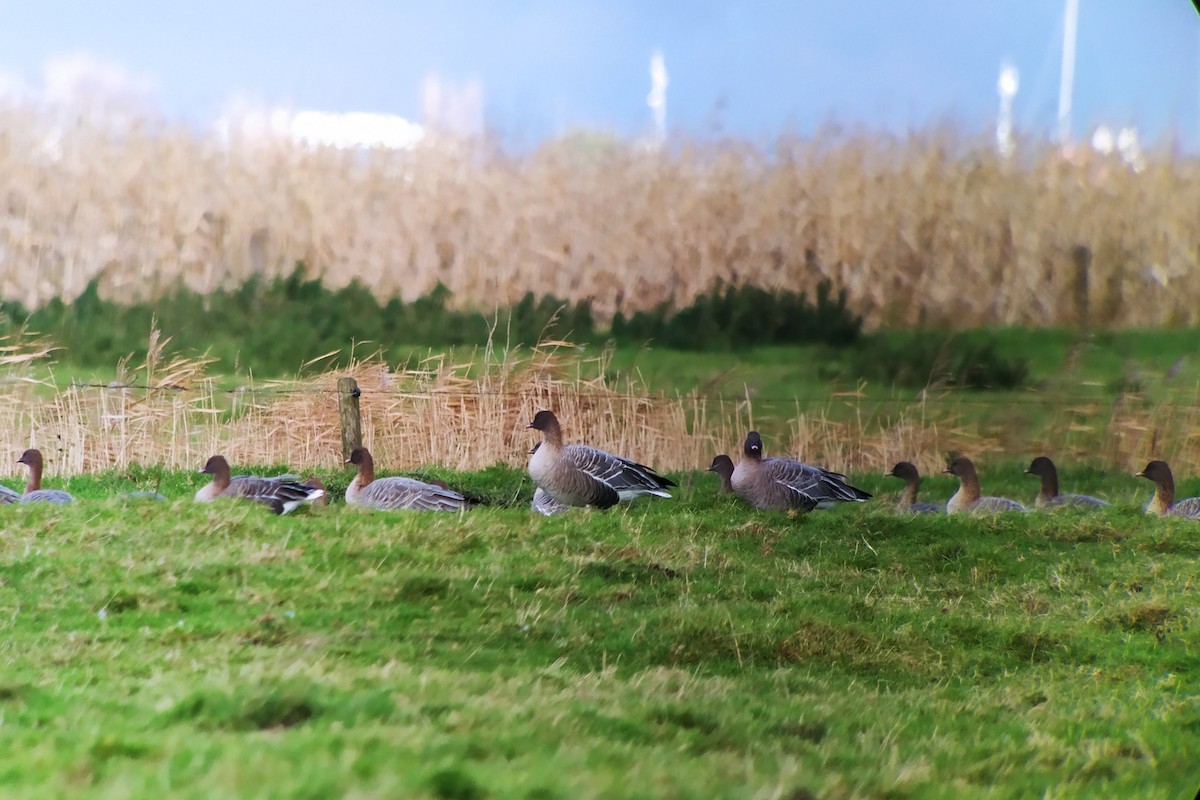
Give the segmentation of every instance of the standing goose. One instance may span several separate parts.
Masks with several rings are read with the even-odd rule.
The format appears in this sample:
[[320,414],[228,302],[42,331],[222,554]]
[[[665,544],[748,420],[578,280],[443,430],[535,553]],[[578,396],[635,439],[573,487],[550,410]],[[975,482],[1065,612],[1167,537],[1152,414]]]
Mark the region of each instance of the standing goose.
[[710,466],[706,471],[714,472],[718,475],[720,482],[719,493],[733,493],[733,488],[731,482],[735,467],[730,457],[724,454],[715,456]]
[[887,475],[904,480],[905,488],[898,503],[898,509],[902,511],[921,513],[939,513],[947,511],[945,506],[926,503],[917,501],[920,483],[920,475],[916,466],[909,461],[903,461],[896,464]]
[[461,511],[469,507],[470,503],[464,496],[443,486],[405,477],[395,477],[375,478],[373,458],[366,447],[356,447],[346,462],[358,467],[358,473],[347,488],[344,499],[348,505],[381,510],[408,510]]
[[26,490],[20,498],[21,503],[41,502],[59,504],[66,504],[72,502],[74,498],[67,491],[41,488],[41,481],[43,470],[43,457],[38,449],[27,449],[18,460],[18,463],[24,463],[29,467],[30,475]]
[[1048,457],[1040,456],[1035,458],[1024,472],[1041,478],[1041,488],[1033,504],[1038,508],[1087,507],[1099,507],[1110,506],[1108,502],[1092,496],[1073,494],[1060,494],[1059,489],[1057,471],[1055,465]]
[[845,475],[783,457],[764,458],[762,438],[757,431],[751,431],[747,436],[744,447],[744,458],[739,461],[731,476],[731,487],[736,494],[755,508],[766,510],[787,510],[794,509],[806,511],[831,508],[841,502],[863,502],[871,497],[869,493],[847,484]]
[[241,476],[231,477],[229,464],[222,455],[213,455],[199,473],[212,475],[212,481],[196,492],[195,502],[211,502],[220,497],[230,497],[243,498],[266,505],[276,514],[287,514],[303,503],[319,499],[326,494],[323,490],[301,483],[287,476],[269,478],[256,476]]
[[1200,518],[1200,497],[1189,498],[1176,502],[1174,498],[1175,491],[1172,471],[1166,462],[1159,460],[1150,461],[1143,471],[1136,473],[1137,477],[1143,477],[1155,483],[1155,494],[1145,509],[1145,513],[1161,516],[1177,516],[1196,519]]
[[678,485],[658,474],[651,468],[595,448],[582,445],[564,445],[560,424],[552,411],[542,410],[537,413],[528,427],[543,432],[542,443],[531,452],[528,471],[535,484],[553,499],[568,506],[589,506],[607,508],[642,495],[651,495],[668,498],[672,496],[665,489]]
[[954,458],[943,473],[957,476],[960,481],[960,487],[947,503],[946,513],[995,513],[1005,511],[1027,511],[1022,504],[1006,498],[987,496],[981,496],[980,483],[974,466],[971,460],[962,456]]

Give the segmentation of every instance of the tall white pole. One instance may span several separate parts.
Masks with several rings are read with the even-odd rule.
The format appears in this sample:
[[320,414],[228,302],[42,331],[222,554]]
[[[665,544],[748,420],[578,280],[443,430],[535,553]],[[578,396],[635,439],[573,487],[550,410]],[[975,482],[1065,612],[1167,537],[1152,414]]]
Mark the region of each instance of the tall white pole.
[[1065,7],[1061,73],[1058,112],[1058,138],[1061,143],[1070,142],[1072,129],[1071,124],[1072,100],[1075,66],[1079,0],[1066,0]]

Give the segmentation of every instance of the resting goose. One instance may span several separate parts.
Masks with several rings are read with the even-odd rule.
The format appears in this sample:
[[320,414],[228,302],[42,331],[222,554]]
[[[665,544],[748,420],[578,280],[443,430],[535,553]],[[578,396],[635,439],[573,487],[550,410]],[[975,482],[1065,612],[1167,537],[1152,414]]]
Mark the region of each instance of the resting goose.
[[24,463],[29,467],[30,477],[25,492],[20,498],[20,502],[24,503],[41,502],[59,504],[66,504],[72,502],[74,498],[67,491],[41,488],[41,481],[43,470],[43,457],[38,449],[27,449],[18,460],[18,463]]
[[352,452],[346,463],[358,466],[358,473],[347,488],[345,495],[346,504],[380,510],[412,510],[461,511],[469,507],[469,501],[459,493],[439,485],[405,477],[375,478],[373,458],[366,447],[357,447]]
[[1172,471],[1165,461],[1155,460],[1148,463],[1145,469],[1135,474],[1156,483],[1155,494],[1145,509],[1145,513],[1161,516],[1177,516],[1196,519],[1200,517],[1200,497],[1190,498],[1176,502],[1174,498],[1174,484]]
[[941,513],[946,511],[945,506],[926,503],[917,501],[920,483],[920,475],[916,466],[910,462],[903,461],[896,464],[887,475],[905,481],[905,488],[898,503],[898,509],[902,511],[921,513]]
[[220,497],[230,497],[243,498],[266,505],[276,514],[286,514],[306,502],[316,500],[324,496],[324,491],[298,482],[290,477],[231,476],[229,463],[221,454],[210,457],[200,473],[212,475],[212,481],[195,493],[195,502],[211,502]]
[[735,467],[731,459],[728,455],[723,454],[715,456],[707,471],[716,473],[720,480],[719,492],[724,493],[733,493],[731,482],[732,477]]
[[845,475],[783,457],[764,458],[762,438],[757,431],[751,431],[747,436],[744,447],[744,457],[738,463],[731,476],[731,487],[736,494],[755,508],[766,510],[798,510],[829,509],[842,502],[863,502],[871,497],[869,493],[847,484]]
[[6,486],[0,485],[0,504],[7,504],[20,503],[22,496],[22,494]]
[[1060,494],[1059,489],[1057,471],[1055,465],[1048,457],[1040,456],[1035,458],[1024,472],[1041,478],[1041,488],[1033,504],[1038,508],[1087,507],[1099,507],[1110,506],[1108,502],[1092,496],[1073,494]]
[[643,495],[672,497],[665,489],[678,485],[658,474],[651,468],[595,448],[582,445],[564,445],[560,424],[552,411],[542,410],[537,413],[528,427],[542,432],[542,443],[531,452],[528,471],[535,484],[555,500],[567,506],[589,506],[607,508]]
[[1006,498],[987,496],[981,496],[980,483],[974,466],[970,459],[960,456],[953,459],[943,473],[955,475],[960,481],[960,488],[949,500],[946,507],[946,513],[995,513],[1005,511],[1027,511],[1022,504]]

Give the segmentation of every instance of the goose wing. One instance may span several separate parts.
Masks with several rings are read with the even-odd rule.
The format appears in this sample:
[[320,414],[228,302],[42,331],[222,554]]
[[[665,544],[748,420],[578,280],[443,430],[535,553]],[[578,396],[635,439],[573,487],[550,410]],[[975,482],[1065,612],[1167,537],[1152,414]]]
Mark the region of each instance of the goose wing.
[[1200,497],[1183,499],[1175,503],[1170,510],[1169,514],[1173,516],[1179,516],[1191,518],[1200,518]]
[[0,504],[9,504],[21,502],[22,497],[21,493],[0,484]]
[[862,502],[871,497],[871,495],[846,483],[844,475],[790,459],[774,458],[763,459],[762,465],[771,479],[797,495],[810,501],[813,507],[828,507],[837,502]]
[[571,507],[553,497],[543,489],[539,487],[535,492],[531,504],[532,510],[545,516],[550,516],[567,511]]
[[231,478],[229,486],[220,494],[224,496],[244,498],[270,506],[277,513],[286,513],[302,503],[323,496],[325,492],[291,480],[275,478],[265,478],[257,476],[238,476]]
[[663,497],[671,497],[664,489],[678,485],[672,481],[658,474],[652,468],[595,448],[582,445],[569,445],[563,449],[563,455],[574,467],[610,489],[623,499],[643,494],[652,494]]
[[73,497],[66,491],[51,489],[40,489],[26,493],[20,497],[20,503],[42,503],[67,504],[73,501]]
[[414,479],[402,477],[388,477],[374,480],[360,491],[359,504],[382,510],[395,510],[404,509],[415,510],[456,511],[466,509],[469,503],[464,496],[452,490]]

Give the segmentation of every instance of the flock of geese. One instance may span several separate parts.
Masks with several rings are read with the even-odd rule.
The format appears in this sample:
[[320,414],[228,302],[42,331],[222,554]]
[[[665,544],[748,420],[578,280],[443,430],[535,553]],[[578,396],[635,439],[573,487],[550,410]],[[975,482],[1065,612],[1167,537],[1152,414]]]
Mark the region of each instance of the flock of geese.
[[[539,411],[528,427],[541,433],[541,440],[530,452],[528,472],[536,487],[531,506],[534,511],[549,516],[577,507],[608,508],[646,495],[670,498],[669,489],[678,485],[647,466],[590,446],[564,443],[560,422],[551,410]],[[873,496],[849,484],[845,475],[785,457],[765,457],[761,435],[753,430],[746,437],[742,456],[736,464],[728,455],[717,455],[708,469],[719,476],[722,490],[732,493],[756,509],[807,512],[849,502],[864,502]],[[406,477],[375,478],[374,459],[365,447],[354,448],[346,462],[358,469],[344,495],[347,505],[380,510],[464,511],[475,503],[439,481],[428,482]],[[210,502],[222,498],[240,498],[265,505],[276,514],[285,514],[306,503],[328,503],[326,487],[316,478],[301,479],[295,475],[264,477],[232,474],[226,458],[215,454],[200,472],[211,476],[211,481],[195,493],[196,502]],[[906,482],[897,507],[907,513],[991,513],[1029,510],[1016,500],[982,495],[978,474],[970,459],[958,455],[943,472],[959,478],[959,490],[942,505],[919,502],[920,473],[911,462],[898,462],[888,474]],[[1155,493],[1145,510],[1150,514],[1200,519],[1200,497],[1175,501],[1173,474],[1165,461],[1153,460],[1137,475],[1155,483]],[[1034,503],[1035,509],[1109,506],[1108,501],[1085,495],[1060,493],[1056,467],[1048,457],[1040,456],[1024,471],[1041,479],[1041,488]],[[0,503],[69,503],[74,499],[66,491],[42,488],[43,458],[38,449],[27,449],[17,461],[29,467],[29,480],[24,494],[0,485]]]

